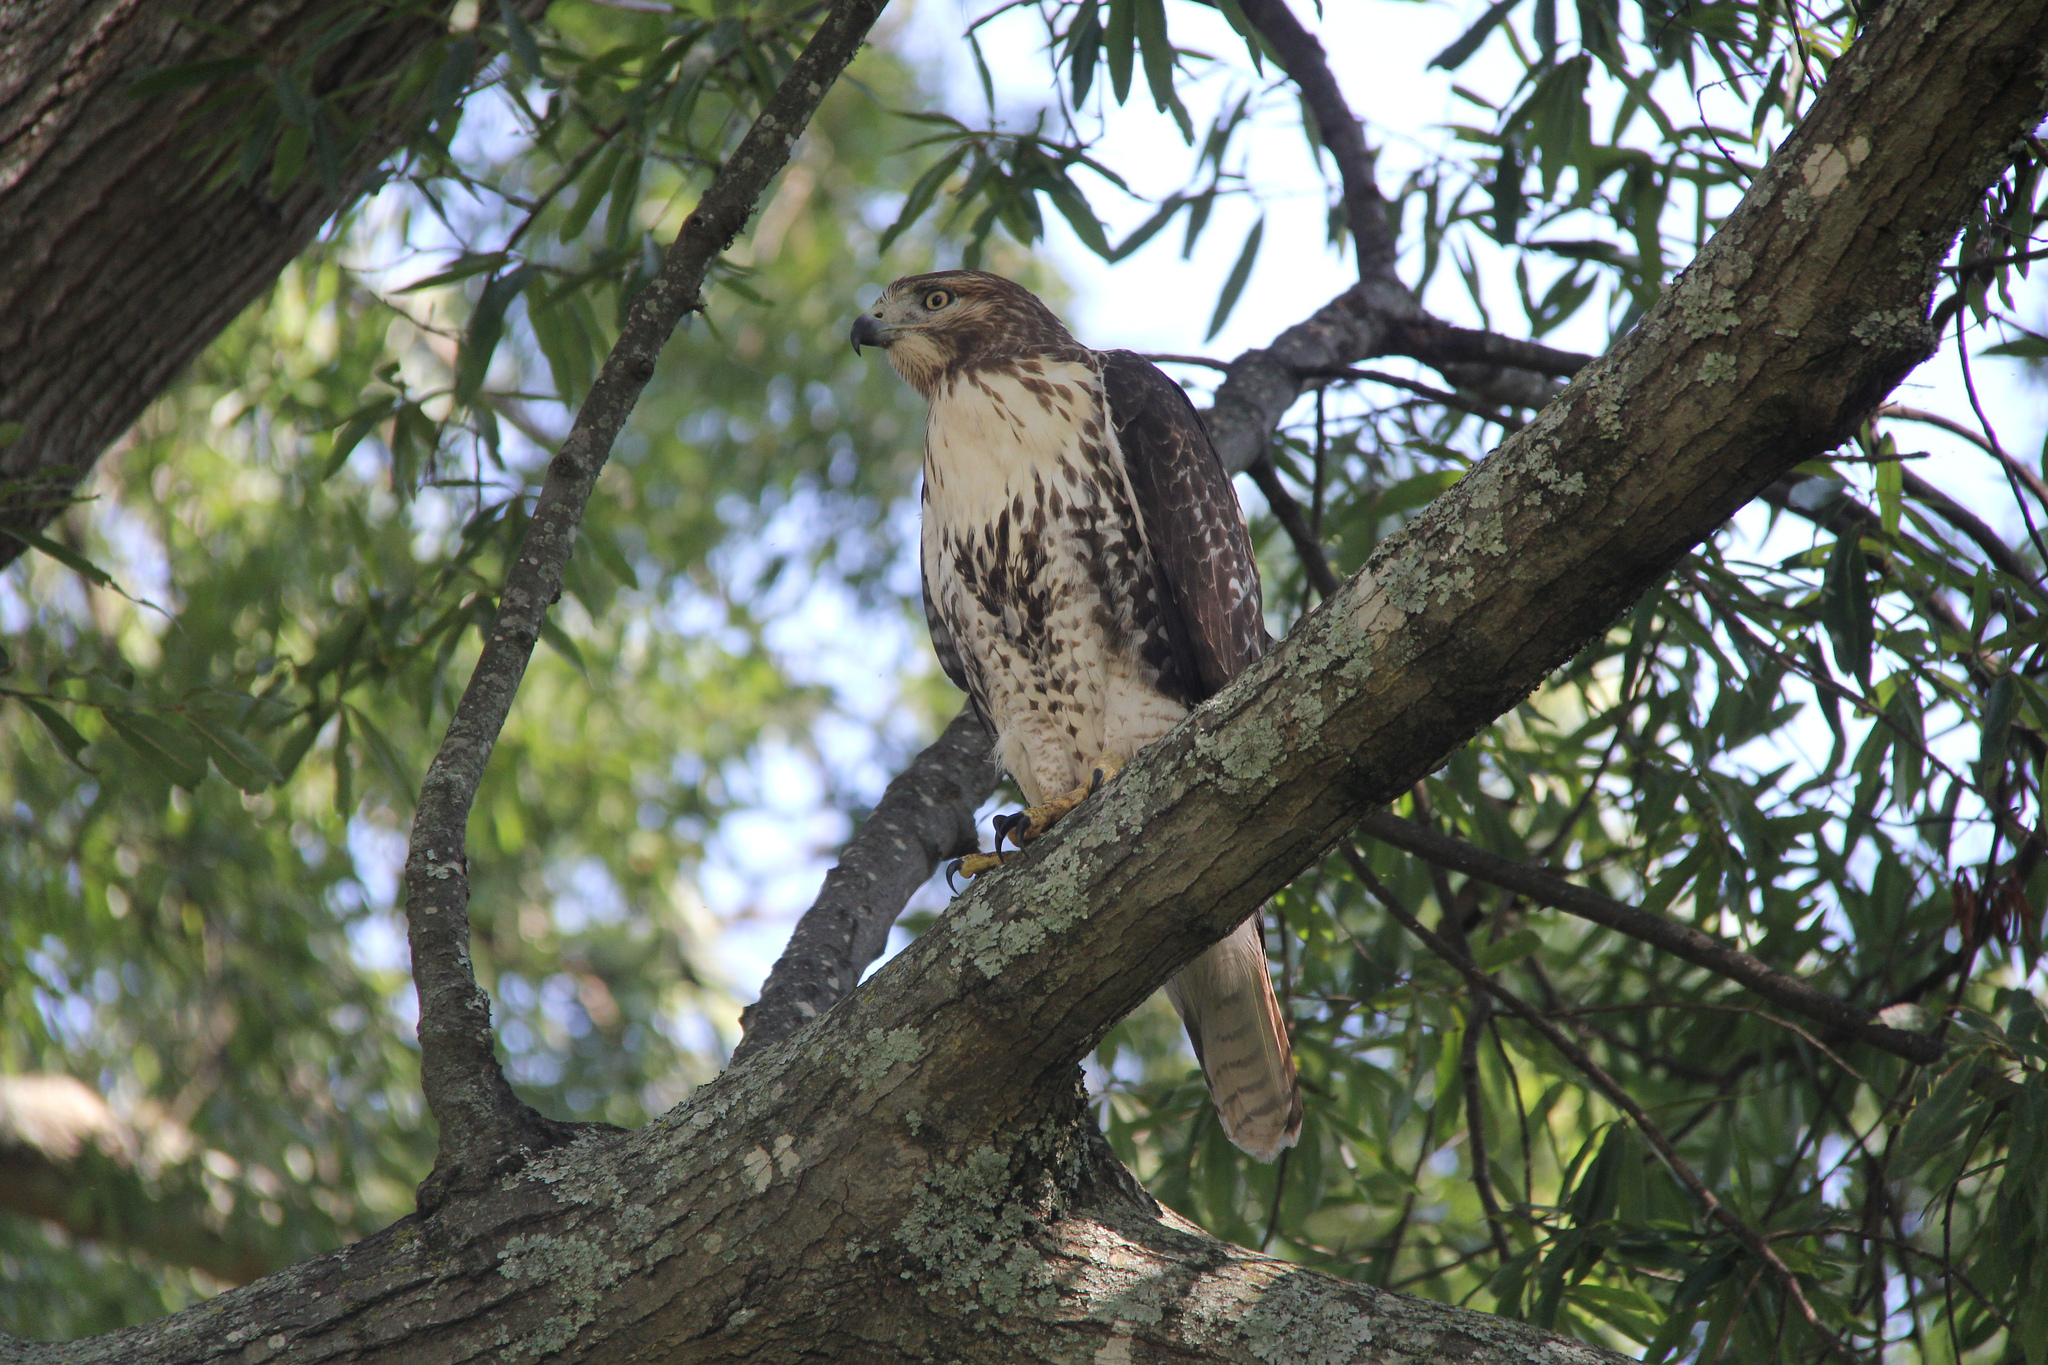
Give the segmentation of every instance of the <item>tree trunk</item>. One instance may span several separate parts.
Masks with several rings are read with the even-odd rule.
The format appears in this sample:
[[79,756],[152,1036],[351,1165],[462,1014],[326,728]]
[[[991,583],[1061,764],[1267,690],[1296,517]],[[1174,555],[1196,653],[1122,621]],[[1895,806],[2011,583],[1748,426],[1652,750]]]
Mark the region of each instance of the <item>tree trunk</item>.
[[[0,0],[0,416],[0,511],[0,567],[27,548],[5,530],[38,531],[62,510],[96,459],[213,338],[364,188],[420,109],[395,105],[398,78],[444,36],[443,5],[401,8],[355,0],[189,0]],[[287,70],[319,106],[335,156],[325,172],[316,146],[295,178],[273,195],[269,136],[252,158],[253,176],[239,175],[243,147],[224,135],[237,115],[277,99],[271,69]],[[247,55],[264,59],[251,71],[138,97],[130,85],[152,71]],[[339,23],[353,30],[313,61],[307,48]],[[202,29],[194,20],[246,35],[240,51]],[[229,90],[236,93],[208,111],[200,107]]]
[[69,1346],[0,1345],[0,1358],[54,1362],[591,1360],[1398,1361],[1615,1360],[1605,1352],[1486,1315],[1379,1292],[1223,1245],[1156,1208],[1109,1155],[1086,1117],[1075,1067],[1111,1024],[1385,800],[1533,688],[1743,503],[1799,462],[1835,446],[1931,348],[1928,308],[1937,265],[2012,144],[2042,117],[2048,0],[1896,0],[1855,48],[1724,228],[1640,326],[1522,431],[1376,553],[1365,569],[1258,664],[1022,857],[985,878],[908,951],[801,1032],[765,1047],[637,1134],[590,1134],[355,1246],[310,1261],[158,1323]]

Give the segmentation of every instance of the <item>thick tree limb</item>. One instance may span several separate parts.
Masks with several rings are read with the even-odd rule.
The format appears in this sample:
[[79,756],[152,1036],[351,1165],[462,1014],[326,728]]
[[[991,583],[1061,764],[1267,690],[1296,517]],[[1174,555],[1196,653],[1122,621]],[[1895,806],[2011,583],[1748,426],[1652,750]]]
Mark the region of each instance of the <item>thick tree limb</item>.
[[1253,667],[1021,857],[985,877],[917,943],[806,1030],[759,1051],[638,1134],[577,1141],[363,1244],[307,1263],[153,1325],[60,1347],[1,1344],[19,1360],[167,1365],[221,1358],[297,1362],[901,1359],[1354,1362],[1614,1359],[1483,1315],[1386,1296],[1227,1248],[1153,1214],[1087,1139],[1074,1067],[1113,1022],[1473,731],[1514,704],[1756,491],[1849,433],[1932,342],[1926,322],[1933,271],[2014,136],[2041,117],[2048,0],[1896,0],[1833,69],[1833,80],[1701,257],[1614,352],[1375,554],[1366,569]]
[[972,816],[1000,777],[991,741],[971,707],[964,707],[936,740],[897,775],[830,873],[813,906],[802,916],[755,1003],[741,1013],[744,1037],[731,1059],[736,1065],[760,1047],[789,1036],[834,1005],[858,983],[861,973],[880,955],[902,907],[940,861],[974,851],[978,845]]
[[[418,117],[419,109],[391,106],[395,85],[415,59],[446,37],[446,5],[380,6],[305,0],[259,5],[243,0],[0,0],[0,423],[23,423],[20,438],[0,447],[0,529],[38,530],[60,511],[97,457],[186,366],[364,187]],[[215,165],[240,147],[195,156],[243,107],[233,101],[234,77],[138,99],[131,83],[152,71],[236,53],[207,34],[208,24],[241,33],[253,50],[290,60],[335,26],[354,26],[319,61],[309,92],[340,130],[362,130],[332,187],[310,170],[274,198],[265,184],[211,183]],[[19,556],[23,542],[0,534],[0,567]],[[536,19],[546,0],[522,0],[520,9]]]
[[533,651],[544,615],[557,599],[585,505],[609,453],[677,322],[700,305],[700,286],[711,263],[740,232],[825,93],[860,47],[887,0],[837,0],[769,102],[687,217],[658,274],[634,300],[618,338],[548,471],[517,557],[508,571],[495,622],[422,785],[405,875],[408,933],[419,1000],[423,1091],[440,1129],[440,1153],[422,1201],[490,1177],[523,1159],[523,1153],[567,1140],[567,1129],[540,1117],[513,1094],[496,1061],[488,1002],[476,983],[469,956],[466,823],[482,774]]
[[1874,1013],[1822,991],[1696,929],[1617,900],[1528,864],[1518,863],[1386,811],[1376,811],[1359,823],[1360,832],[1432,863],[1503,888],[1537,902],[1615,930],[1738,983],[1773,1003],[1919,1065],[1937,1062],[1945,1051],[1938,1039],[1885,1026]]

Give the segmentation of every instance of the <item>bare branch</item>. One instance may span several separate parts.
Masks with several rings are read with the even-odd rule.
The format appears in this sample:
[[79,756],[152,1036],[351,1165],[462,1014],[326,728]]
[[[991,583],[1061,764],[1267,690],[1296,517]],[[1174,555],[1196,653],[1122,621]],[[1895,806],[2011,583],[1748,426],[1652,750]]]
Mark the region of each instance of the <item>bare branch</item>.
[[1265,497],[1276,518],[1291,541],[1308,580],[1321,598],[1327,599],[1339,589],[1340,582],[1298,502],[1280,480],[1276,468],[1269,457],[1262,457],[1251,466],[1249,473]]
[[755,1002],[740,1016],[745,1035],[731,1059],[737,1064],[762,1045],[788,1036],[827,1010],[856,985],[862,972],[880,955],[901,908],[941,860],[973,851],[977,845],[973,814],[1000,778],[991,740],[969,706],[892,781],[859,832],[847,843],[813,905],[804,913]]
[[1317,38],[1305,28],[1281,0],[1239,0],[1239,10],[1267,43],[1299,90],[1316,123],[1318,135],[1339,168],[1347,220],[1358,257],[1360,274],[1392,277],[1398,245],[1388,218],[1386,202],[1374,182],[1376,154],[1366,143],[1361,123],[1351,111],[1328,66],[1325,52]]
[[1613,929],[1737,983],[1780,1006],[1920,1065],[1938,1061],[1945,1051],[1938,1040],[1882,1025],[1873,1013],[1820,990],[1694,928],[1632,906],[1527,864],[1517,863],[1446,834],[1380,810],[1360,821],[1360,831],[1423,859]]
[[526,1151],[567,1140],[568,1130],[540,1117],[513,1094],[495,1060],[488,1002],[476,983],[469,956],[466,822],[478,785],[531,655],[546,611],[556,600],[589,494],[641,390],[653,375],[660,351],[684,314],[701,307],[700,288],[711,263],[739,233],[825,93],[857,51],[886,0],[838,0],[761,113],[685,221],[658,274],[634,300],[625,323],[558,454],[552,459],[517,558],[509,570],[494,624],[422,786],[405,876],[408,929],[419,1001],[423,1091],[440,1129],[440,1154],[422,1198],[487,1178]]

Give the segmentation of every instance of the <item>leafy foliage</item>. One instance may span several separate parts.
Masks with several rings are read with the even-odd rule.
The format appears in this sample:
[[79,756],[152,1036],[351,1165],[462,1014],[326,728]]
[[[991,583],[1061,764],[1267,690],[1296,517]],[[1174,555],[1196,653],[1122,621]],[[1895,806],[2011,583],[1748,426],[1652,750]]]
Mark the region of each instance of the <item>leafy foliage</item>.
[[[1736,943],[1780,970],[1950,1044],[1933,1069],[1824,1033],[1697,966],[1379,845],[1361,849],[1373,876],[1501,986],[1561,1026],[1795,1276],[1815,1325],[1775,1275],[1704,1211],[1599,1083],[1395,926],[1341,858],[1308,873],[1275,904],[1275,954],[1309,1100],[1303,1143],[1274,1168],[1249,1163],[1221,1137],[1171,1014],[1154,1004],[1113,1031],[1091,1069],[1109,1137],[1159,1197],[1220,1234],[1336,1274],[1516,1315],[1660,1361],[1814,1357],[1831,1336],[1928,1360],[2048,1363],[2048,1031],[2042,1024],[2044,637],[2043,472],[1999,446],[1981,415],[1892,409],[1703,548],[1543,689],[1413,792],[1400,813]],[[9,837],[0,847],[0,1070],[87,1076],[134,1114],[166,1112],[234,1164],[202,1215],[281,1264],[401,1213],[427,1158],[390,874],[415,785],[475,649],[540,468],[654,258],[816,17],[810,4],[611,6],[563,0],[539,24],[490,6],[426,57],[400,94],[428,111],[393,180],[220,342],[1,589],[0,761]],[[639,1123],[714,1069],[732,1012],[701,887],[794,751],[827,808],[856,811],[949,703],[909,627],[913,405],[840,342],[860,282],[958,259],[1029,275],[1049,205],[1102,260],[1124,261],[1178,224],[1185,255],[1231,197],[1262,211],[1216,288],[1211,337],[1241,301],[1270,219],[1302,208],[1264,195],[1249,130],[1292,90],[1233,0],[1215,5],[1244,42],[1241,61],[1175,44],[1197,7],[1154,0],[1051,0],[988,13],[968,33],[989,117],[947,112],[885,56],[832,96],[746,244],[729,255],[599,486],[562,606],[494,760],[471,830],[478,961],[520,1091],[560,1116]],[[1861,25],[1855,9],[1495,0],[1436,59],[1464,82],[1483,52],[1513,58],[1508,89],[1458,89],[1471,112],[1389,196],[1417,291],[1444,274],[1483,323],[1509,298],[1520,335],[1625,331],[1709,233]],[[1275,443],[1277,473],[1339,572],[1363,559],[1524,416],[1489,394],[1333,377]],[[0,1219],[0,1308],[9,1330],[72,1335],[157,1313],[217,1286],[144,1253]],[[1962,355],[2042,358],[2026,285],[2042,208],[2037,146],[2027,146],[1959,246],[1940,313]],[[246,106],[220,164],[276,185],[322,166],[320,106],[270,53],[145,85],[235,78]],[[1133,197],[1103,134],[1134,95],[1171,118],[1191,151],[1187,180],[1114,235]],[[1044,115],[1004,123],[981,46],[1014,9],[1042,21],[1052,77]],[[1265,513],[1255,520],[1277,625],[1309,606],[1301,548]],[[1965,430],[1989,480],[1921,459],[1915,442],[1944,423]],[[820,667],[835,632],[861,636],[860,669]]]

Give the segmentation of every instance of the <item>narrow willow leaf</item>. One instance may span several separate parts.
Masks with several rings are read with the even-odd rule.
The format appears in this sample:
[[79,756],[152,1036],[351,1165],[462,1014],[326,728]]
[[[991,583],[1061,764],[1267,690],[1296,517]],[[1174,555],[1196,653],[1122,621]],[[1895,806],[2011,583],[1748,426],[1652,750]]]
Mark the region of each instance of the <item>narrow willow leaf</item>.
[[1128,98],[1133,72],[1136,40],[1135,29],[1137,0],[1109,0],[1110,14],[1103,45],[1110,72],[1112,93],[1116,102],[1121,105]]
[[487,282],[471,316],[457,361],[454,394],[459,403],[472,403],[483,384],[492,358],[502,336],[507,308],[524,288],[532,268],[523,264]]
[[1496,0],[1464,34],[1432,58],[1425,69],[1455,70],[1472,57],[1495,28],[1503,22],[1521,0]]
[[35,698],[21,697],[17,699],[35,715],[66,755],[85,772],[95,771],[81,759],[81,755],[89,742],[58,710]]
[[1253,226],[1225,283],[1204,338],[1205,342],[1214,338],[1227,321],[1251,273],[1263,234],[1264,220],[1263,215]]
[[216,768],[224,778],[244,792],[255,794],[281,782],[283,775],[269,757],[243,734],[217,720],[197,714],[189,714],[186,719],[205,741]]
[[207,756],[200,738],[188,730],[147,712],[109,708],[102,713],[110,727],[146,762],[174,784],[187,790],[195,790],[207,775]]

